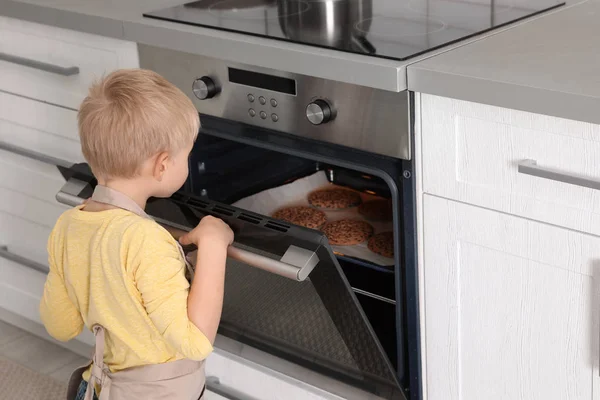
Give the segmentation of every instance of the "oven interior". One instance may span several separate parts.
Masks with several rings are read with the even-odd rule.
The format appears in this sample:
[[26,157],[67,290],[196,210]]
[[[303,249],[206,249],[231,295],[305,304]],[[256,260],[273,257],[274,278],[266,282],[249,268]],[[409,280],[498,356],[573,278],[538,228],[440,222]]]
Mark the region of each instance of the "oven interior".
[[[191,194],[229,205],[241,199],[271,188],[287,184],[320,171],[325,171],[329,181],[336,185],[394,200],[401,202],[399,193],[401,161],[370,154],[361,154],[362,158],[349,149],[318,143],[319,150],[315,150],[316,142],[295,138],[293,147],[277,145],[277,140],[290,140],[279,136],[271,136],[267,133],[244,129],[242,136],[237,123],[228,129],[210,129],[211,123],[227,123],[211,117],[202,117],[204,135],[200,133],[190,157],[190,175],[184,191]],[[404,373],[407,364],[402,324],[398,315],[402,301],[397,304],[396,298],[401,286],[398,274],[402,263],[398,255],[390,265],[380,265],[336,252],[337,261],[343,272],[383,349],[404,387],[408,378]],[[229,309],[225,306],[222,323],[221,333],[243,341],[244,337],[255,337],[249,343],[259,348],[266,343],[260,337],[246,334],[247,326],[241,336],[235,325],[244,317],[236,306]],[[395,170],[394,185],[378,176],[366,173],[360,166],[364,164],[371,166],[379,163],[388,165],[387,172]],[[401,235],[401,206],[394,207],[394,235]],[[276,282],[269,281],[274,277],[264,274],[245,279],[260,279],[266,284],[277,286]],[[268,309],[276,313],[285,313],[283,309],[265,308],[264,304],[255,306],[263,311]],[[251,297],[237,300],[248,304],[261,294],[256,294]],[[281,293],[290,293],[296,289],[286,286]],[[239,272],[236,276],[227,276],[230,281],[241,278]],[[267,350],[273,351],[273,338],[269,338],[271,342]],[[293,154],[285,150],[291,148],[300,152]],[[398,238],[396,245],[396,254],[402,239]],[[228,269],[236,270],[237,266],[228,264]],[[226,299],[234,295],[226,290]],[[256,301],[273,301],[272,297]],[[261,316],[274,321],[272,316]],[[231,135],[222,133],[234,131]],[[250,272],[260,275],[260,271]]]

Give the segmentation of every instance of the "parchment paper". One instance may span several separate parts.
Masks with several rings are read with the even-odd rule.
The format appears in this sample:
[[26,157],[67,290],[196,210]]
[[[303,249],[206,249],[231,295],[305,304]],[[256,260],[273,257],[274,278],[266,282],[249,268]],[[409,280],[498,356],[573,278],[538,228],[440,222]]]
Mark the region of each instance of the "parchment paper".
[[[337,188],[327,180],[324,170],[314,174],[285,185],[263,191],[238,201],[233,206],[245,209],[268,216],[272,215],[275,211],[281,208],[291,206],[309,205],[307,195],[314,190],[324,188]],[[336,253],[365,260],[381,266],[389,266],[394,264],[394,260],[377,254],[369,250],[366,242],[357,245],[347,246],[331,246]],[[373,226],[375,233],[393,230],[393,223],[389,221],[381,222],[368,220],[358,213],[358,206],[349,209],[334,211],[322,210],[326,214],[328,222],[347,218],[364,220]],[[360,192],[363,202],[380,199],[380,197]]]

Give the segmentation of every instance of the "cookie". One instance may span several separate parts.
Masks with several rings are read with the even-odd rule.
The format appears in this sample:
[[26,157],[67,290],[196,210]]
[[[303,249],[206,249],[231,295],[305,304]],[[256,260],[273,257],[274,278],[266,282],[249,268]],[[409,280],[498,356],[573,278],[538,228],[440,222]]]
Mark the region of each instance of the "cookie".
[[322,230],[327,237],[331,245],[353,245],[361,243],[367,240],[373,233],[374,229],[369,223],[360,220],[345,219],[341,220],[330,222],[325,225]]
[[380,199],[366,202],[361,204],[358,209],[358,212],[366,218],[375,221],[391,221],[393,217],[392,205],[391,200],[387,199]]
[[325,209],[335,210],[348,208],[358,206],[361,202],[361,198],[359,193],[345,189],[324,189],[311,192],[308,196],[308,202],[313,206]]
[[393,232],[389,231],[390,232],[385,232],[379,233],[371,237],[368,242],[368,247],[371,251],[384,257],[393,258],[394,252]]
[[315,208],[304,206],[296,206],[294,207],[288,207],[280,209],[273,213],[271,217],[284,221],[312,229],[319,229],[327,220],[325,213]]

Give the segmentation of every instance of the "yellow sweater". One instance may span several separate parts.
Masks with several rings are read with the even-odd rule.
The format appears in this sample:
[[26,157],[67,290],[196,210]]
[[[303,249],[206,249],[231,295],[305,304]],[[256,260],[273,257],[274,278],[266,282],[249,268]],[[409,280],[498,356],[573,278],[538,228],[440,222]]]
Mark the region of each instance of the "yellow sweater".
[[[85,325],[88,329],[98,323],[107,330],[104,360],[112,372],[131,367],[168,362],[186,358],[196,360],[205,359],[212,350],[211,342],[187,317],[188,282],[185,276],[185,264],[175,241],[169,233],[155,222],[121,209],[93,212],[82,211],[79,207],[65,212],[56,223],[48,242],[49,264],[50,268],[40,306],[41,318],[49,334],[58,340],[67,341],[78,335]],[[88,380],[89,373],[83,376]]]

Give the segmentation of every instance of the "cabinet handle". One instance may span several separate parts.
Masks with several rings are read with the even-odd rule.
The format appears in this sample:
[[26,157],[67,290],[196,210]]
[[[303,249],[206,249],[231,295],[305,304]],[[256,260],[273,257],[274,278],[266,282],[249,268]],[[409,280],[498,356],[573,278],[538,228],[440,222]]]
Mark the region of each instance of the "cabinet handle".
[[[296,246],[290,245],[280,260],[273,259],[235,246],[229,246],[227,252],[228,257],[257,268],[297,281],[303,281],[307,278],[319,261],[318,255],[313,251]],[[56,200],[60,203],[74,207],[83,204],[84,199],[78,196],[88,183],[71,177],[56,195]],[[175,232],[181,228],[175,227],[168,221],[153,217],[156,222],[164,226],[175,236]]]
[[13,261],[22,265],[29,268],[36,270],[40,272],[47,273],[49,272],[49,268],[45,265],[39,263],[11,252],[9,251],[7,246],[0,245],[0,257],[9,260]]
[[536,161],[527,159],[519,162],[518,167],[518,172],[522,174],[533,176],[541,178],[565,183],[577,186],[600,190],[600,179],[594,179],[575,174],[572,174],[538,166]]
[[56,74],[67,77],[79,74],[79,67],[75,66],[68,67],[64,67],[52,64],[34,60],[26,58],[5,53],[0,53],[0,60],[36,69]]
[[73,163],[47,155],[43,154],[30,150],[1,141],[0,142],[0,149],[32,159],[48,164],[68,168],[72,167]]
[[219,378],[214,376],[208,376],[206,379],[206,389],[230,400],[255,400],[255,399],[240,392],[232,388],[230,388],[221,384]]

